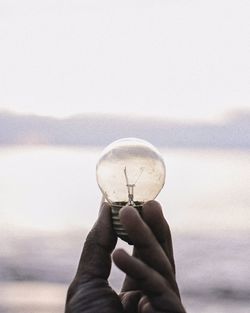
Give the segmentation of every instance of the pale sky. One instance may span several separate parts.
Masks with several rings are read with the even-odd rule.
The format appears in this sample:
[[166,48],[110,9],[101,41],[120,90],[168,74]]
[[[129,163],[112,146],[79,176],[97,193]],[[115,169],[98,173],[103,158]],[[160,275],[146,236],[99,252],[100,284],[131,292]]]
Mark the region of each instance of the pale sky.
[[182,119],[215,119],[233,110],[250,109],[250,0],[211,0],[207,1],[193,0],[70,0],[0,0],[0,110],[12,110],[24,113],[33,113],[61,117],[82,113],[105,113],[147,115],[154,115]]

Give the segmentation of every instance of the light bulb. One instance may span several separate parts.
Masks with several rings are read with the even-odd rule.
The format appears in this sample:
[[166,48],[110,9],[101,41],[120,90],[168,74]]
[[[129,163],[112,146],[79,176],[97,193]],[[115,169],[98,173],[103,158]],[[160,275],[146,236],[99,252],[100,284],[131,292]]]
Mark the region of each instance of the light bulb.
[[162,157],[156,148],[148,142],[137,138],[124,138],[113,142],[105,148],[101,155],[96,167],[96,175],[98,184],[106,201],[111,205],[113,226],[118,236],[129,243],[131,243],[125,230],[121,224],[119,218],[119,211],[123,206],[128,205],[132,206],[137,209],[140,213],[144,202],[155,199],[158,194],[164,185],[165,181],[165,165]]

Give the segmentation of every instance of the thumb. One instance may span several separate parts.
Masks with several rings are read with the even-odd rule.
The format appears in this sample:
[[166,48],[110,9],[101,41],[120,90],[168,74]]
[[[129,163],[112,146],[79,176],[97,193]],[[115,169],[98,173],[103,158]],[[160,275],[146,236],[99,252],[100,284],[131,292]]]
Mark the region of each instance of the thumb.
[[76,275],[76,280],[81,280],[85,277],[90,278],[98,278],[107,279],[110,273],[111,267],[111,254],[117,242],[117,238],[113,230],[112,225],[111,213],[110,207],[107,203],[103,203],[101,207],[100,213],[98,218],[95,224],[86,239],[83,249],[79,264]]

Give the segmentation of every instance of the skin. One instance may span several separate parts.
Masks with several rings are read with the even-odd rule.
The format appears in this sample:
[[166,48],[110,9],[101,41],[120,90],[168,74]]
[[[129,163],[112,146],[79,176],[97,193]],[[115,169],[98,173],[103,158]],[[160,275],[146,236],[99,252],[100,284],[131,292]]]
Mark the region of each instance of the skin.
[[[68,290],[66,302],[65,313],[182,313],[186,313],[182,304],[178,287],[175,277],[175,267],[170,229],[163,215],[160,204],[155,201],[150,201],[143,205],[142,218],[133,207],[125,207],[120,210],[120,219],[134,245],[133,256],[129,255],[128,253],[121,249],[114,250],[117,240],[117,238],[112,228],[112,224],[109,204],[103,203],[97,221],[87,237],[80,260],[76,275]],[[110,255],[113,253],[113,262],[127,275],[124,282],[120,295],[116,294],[109,285],[108,280],[110,273],[112,260]]]

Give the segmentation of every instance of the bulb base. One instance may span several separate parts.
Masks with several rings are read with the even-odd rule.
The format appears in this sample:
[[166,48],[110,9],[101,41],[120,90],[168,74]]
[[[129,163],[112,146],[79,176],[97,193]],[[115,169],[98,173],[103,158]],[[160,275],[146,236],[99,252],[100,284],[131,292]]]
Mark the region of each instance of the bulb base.
[[[121,224],[119,216],[119,212],[123,206],[129,205],[125,202],[115,202],[111,204],[112,219],[113,227],[118,237],[125,241],[129,244],[131,245],[133,244],[131,240],[130,240],[126,231],[122,224]],[[141,215],[142,207],[143,203],[135,201],[133,206]]]

